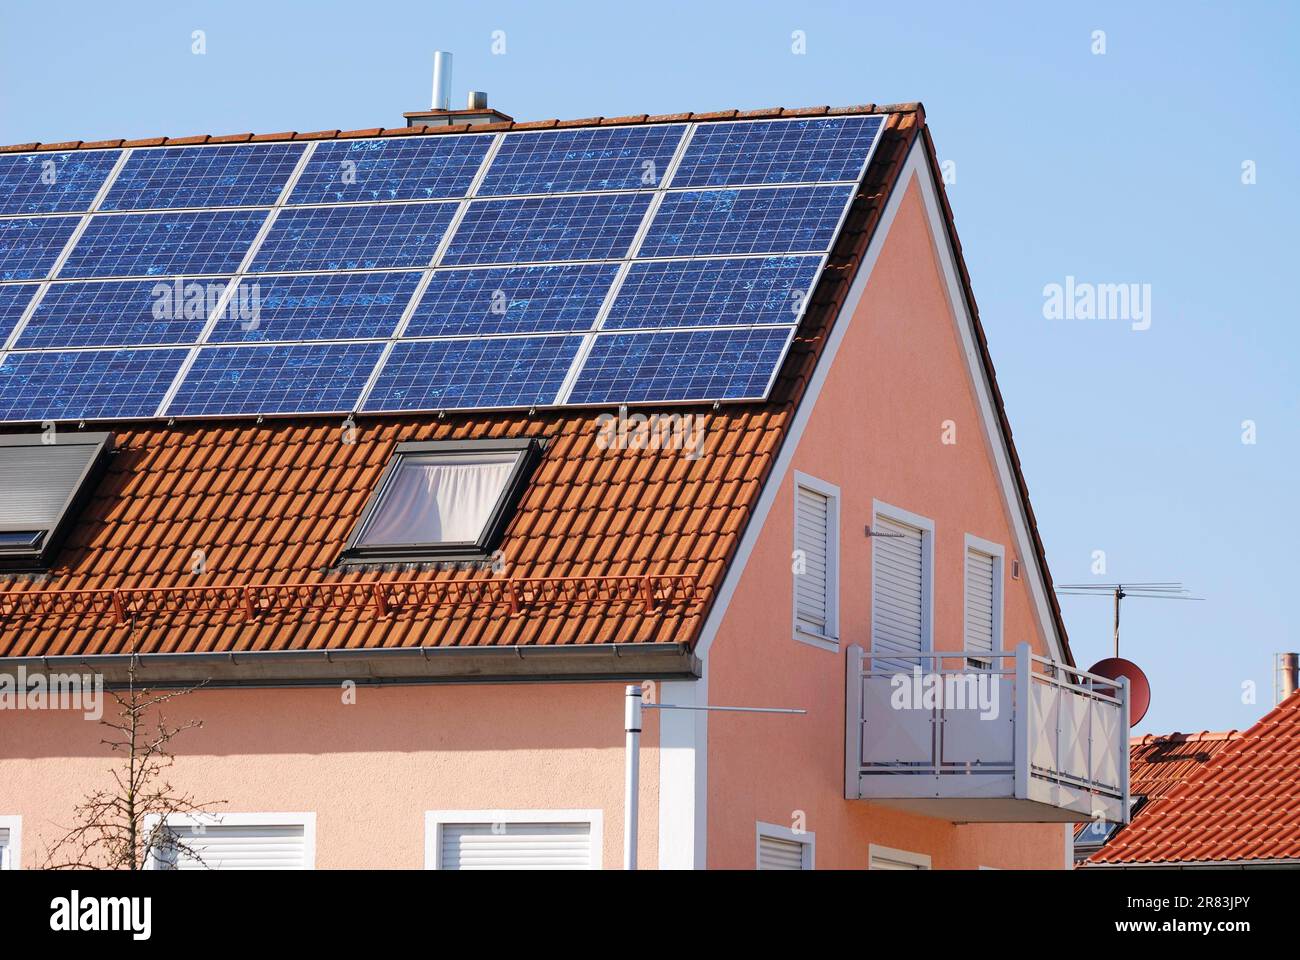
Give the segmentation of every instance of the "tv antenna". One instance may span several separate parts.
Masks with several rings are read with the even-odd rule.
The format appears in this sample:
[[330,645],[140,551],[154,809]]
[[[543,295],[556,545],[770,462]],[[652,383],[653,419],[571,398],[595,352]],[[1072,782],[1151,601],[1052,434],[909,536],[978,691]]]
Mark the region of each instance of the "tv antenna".
[[1119,658],[1121,600],[1127,597],[1170,600],[1202,600],[1206,598],[1189,596],[1186,588],[1179,582],[1127,582],[1123,583],[1105,583],[1061,584],[1056,587],[1056,592],[1061,595],[1094,596],[1112,595],[1114,599],[1114,633],[1115,657]]

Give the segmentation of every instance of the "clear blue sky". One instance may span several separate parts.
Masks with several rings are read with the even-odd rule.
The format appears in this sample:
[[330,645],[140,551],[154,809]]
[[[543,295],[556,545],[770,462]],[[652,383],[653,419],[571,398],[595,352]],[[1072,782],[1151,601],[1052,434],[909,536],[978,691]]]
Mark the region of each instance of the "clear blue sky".
[[[759,107],[922,100],[942,158],[957,164],[950,196],[1054,575],[1058,581],[1182,579],[1206,602],[1126,601],[1123,652],[1147,668],[1154,704],[1141,732],[1249,726],[1271,703],[1271,653],[1300,647],[1296,613],[1297,476],[1300,472],[1300,339],[1295,292],[1300,154],[1300,5],[1278,3],[944,4],[658,2],[653,4],[358,2],[9,2],[0,11],[0,142],[401,125],[401,112],[428,105],[432,49],[455,52],[455,104],[470,87],[489,91],[493,104],[520,119]],[[1044,320],[1042,288],[1069,275],[1096,283],[1151,283],[1152,328],[1134,332],[1125,321]],[[1075,657],[1086,666],[1109,652],[1110,607],[1104,600],[1064,598]],[[1106,576],[1091,575],[1092,551],[1106,550]],[[1258,704],[1242,704],[1241,683],[1258,684]],[[1256,421],[1257,444],[1243,445],[1241,422]],[[195,29],[206,31],[207,54],[190,52]],[[795,29],[806,33],[806,54],[790,51]],[[1240,182],[1246,160],[1256,163],[1257,184]],[[1091,53],[1095,30],[1106,32],[1106,54]],[[491,53],[496,30],[505,31],[505,55]]]

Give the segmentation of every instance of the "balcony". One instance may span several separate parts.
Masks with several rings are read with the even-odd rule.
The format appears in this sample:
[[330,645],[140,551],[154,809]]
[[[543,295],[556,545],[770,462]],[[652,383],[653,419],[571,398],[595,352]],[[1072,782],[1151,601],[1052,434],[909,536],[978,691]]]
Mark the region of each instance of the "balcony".
[[[849,646],[846,689],[846,796],[953,822],[1075,822],[1099,818],[1115,822],[1128,822],[1128,690],[1125,682],[1104,678],[1033,654],[1026,643],[1013,652],[990,655],[971,651],[945,651],[874,658],[857,645]],[[969,667],[968,657],[977,658],[989,667]]]

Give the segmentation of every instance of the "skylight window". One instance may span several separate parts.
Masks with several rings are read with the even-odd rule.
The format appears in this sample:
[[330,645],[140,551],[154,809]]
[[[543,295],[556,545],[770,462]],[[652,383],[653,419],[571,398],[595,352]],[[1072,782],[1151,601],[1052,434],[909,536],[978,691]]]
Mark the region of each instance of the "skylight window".
[[102,472],[111,446],[111,433],[64,433],[8,435],[0,436],[0,570],[39,569],[47,567],[80,506]]
[[342,559],[347,562],[415,562],[433,560],[463,560],[485,558],[499,543],[541,449],[537,440],[411,442],[399,444],[346,547]]

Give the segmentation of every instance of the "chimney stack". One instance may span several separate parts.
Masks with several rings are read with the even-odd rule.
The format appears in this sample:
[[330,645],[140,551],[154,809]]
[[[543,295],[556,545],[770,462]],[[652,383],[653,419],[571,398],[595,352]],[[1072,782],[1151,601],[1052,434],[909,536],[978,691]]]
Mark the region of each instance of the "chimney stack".
[[442,126],[462,124],[481,124],[512,120],[513,118],[489,107],[487,93],[480,91],[470,91],[466,108],[457,110],[451,108],[452,54],[444,51],[435,51],[433,68],[432,107],[423,110],[408,112],[403,115],[408,127],[421,126]]
[[1278,691],[1279,695],[1278,699],[1279,703],[1294,694],[1300,687],[1300,653],[1291,652],[1277,654],[1276,656],[1279,679]]

